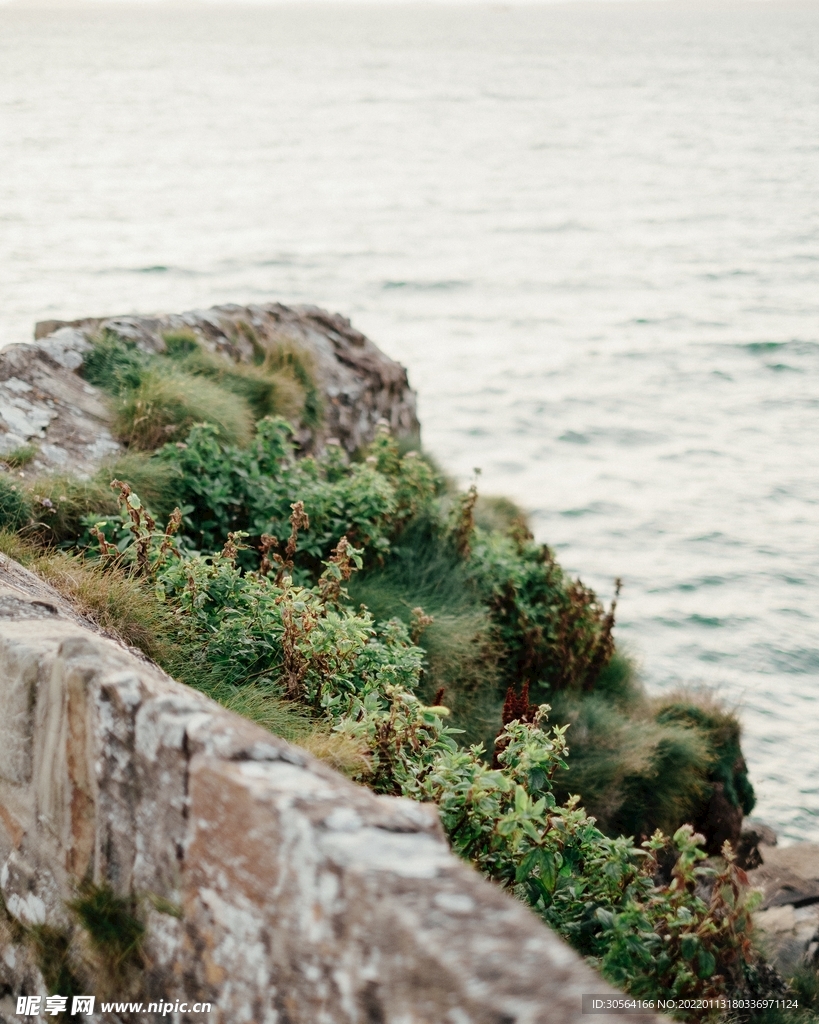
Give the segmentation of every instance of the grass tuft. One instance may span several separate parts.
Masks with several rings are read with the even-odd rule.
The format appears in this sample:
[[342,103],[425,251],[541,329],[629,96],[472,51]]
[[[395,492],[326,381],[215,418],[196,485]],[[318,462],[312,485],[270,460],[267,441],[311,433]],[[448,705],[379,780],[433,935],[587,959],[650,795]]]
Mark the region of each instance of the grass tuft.
[[134,896],[119,896],[109,886],[85,883],[81,887],[77,898],[69,905],[87,934],[91,947],[100,959],[108,980],[115,983],[131,969],[138,969],[144,964],[142,950],[145,937],[145,926],[137,915],[137,902]]
[[128,446],[142,450],[154,450],[169,441],[181,440],[194,424],[205,422],[213,424],[218,428],[225,443],[243,446],[248,443],[252,435],[253,418],[248,403],[238,396],[230,393],[211,380],[169,368],[147,370],[138,387],[125,393],[118,401],[115,411],[114,433]]
[[604,695],[590,694],[580,698],[565,693],[554,695],[552,720],[569,723],[569,770],[557,780],[555,789],[559,801],[579,793],[586,811],[596,818],[601,829],[611,835],[648,836],[657,828],[671,834],[684,822],[694,819],[708,790],[707,772],[710,761],[710,750],[706,737],[700,732],[682,724],[655,722],[648,702],[626,708],[614,704]]
[[298,419],[305,405],[305,391],[293,374],[286,369],[270,371],[258,366],[231,362],[225,357],[198,347],[177,357],[179,368],[187,374],[212,380],[225,390],[247,402],[256,420],[273,415],[282,415],[292,420]]
[[479,495],[474,508],[474,515],[475,525],[487,531],[497,531],[504,534],[508,534],[517,529],[529,530],[528,518],[525,512],[514,501],[502,496],[491,496]]
[[463,563],[449,543],[425,521],[415,521],[404,530],[392,556],[385,565],[353,578],[348,586],[353,603],[363,603],[378,620],[400,619],[412,629],[414,609],[419,608],[433,620],[417,635],[417,642],[426,655],[421,696],[430,700],[440,689],[444,689],[443,703],[451,710],[453,726],[464,731],[461,741],[465,743],[482,742],[489,744],[498,730],[503,699],[499,689],[499,650],[493,636],[489,611],[479,600],[470,583]]
[[0,458],[0,461],[11,469],[21,469],[30,464],[36,457],[39,450],[37,446],[32,444],[28,444],[17,447]]
[[281,340],[267,352],[263,365],[265,371],[284,383],[287,379],[299,386],[303,393],[303,403],[300,412],[300,420],[308,427],[315,429],[320,426],[323,418],[323,405],[321,393],[316,383],[316,375],[314,362],[310,354],[301,347],[288,340]]
[[144,377],[150,357],[136,348],[134,344],[123,339],[110,330],[107,330],[93,340],[93,347],[85,356],[82,371],[83,375],[88,382],[114,396],[119,396],[125,392],[139,387]]
[[11,531],[19,530],[29,523],[33,514],[33,509],[31,501],[24,487],[10,478],[5,474],[0,474],[0,529]]

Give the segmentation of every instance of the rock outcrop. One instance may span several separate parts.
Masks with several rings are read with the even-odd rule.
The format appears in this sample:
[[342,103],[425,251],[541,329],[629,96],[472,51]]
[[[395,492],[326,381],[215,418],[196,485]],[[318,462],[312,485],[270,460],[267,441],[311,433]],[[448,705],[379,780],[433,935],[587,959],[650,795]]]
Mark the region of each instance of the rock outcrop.
[[762,860],[760,865],[748,873],[750,885],[763,891],[763,901],[754,917],[756,927],[760,930],[764,947],[775,967],[785,977],[791,975],[800,962],[810,962],[819,967],[819,844],[803,842],[786,847],[764,845],[760,851]]
[[405,369],[389,358],[344,318],[313,307],[291,308],[276,303],[241,307],[233,304],[175,315],[90,318],[71,322],[49,321],[36,324],[34,343],[10,346],[0,351],[0,456],[33,441],[38,448],[36,469],[65,469],[88,474],[120,447],[109,430],[110,418],[104,396],[77,374],[94,335],[108,329],[148,352],[164,351],[163,333],[184,328],[195,332],[206,347],[236,361],[249,362],[268,349],[285,343],[306,354],[323,400],[323,423],[317,431],[305,430],[300,438],[305,448],[317,447],[333,436],[351,453],[372,440],[378,420],[386,420],[397,437],[410,437],[419,434],[414,392],[410,390]]
[[[582,993],[614,993],[532,913],[450,854],[433,808],[359,789],[311,757],[164,675],[161,671],[88,626],[43,582],[3,556],[0,572],[0,1020],[14,1020],[18,995],[47,995],[40,935],[62,936],[68,967],[97,1002],[96,1021],[156,1020],[155,1012],[99,1013],[101,997],[212,1003],[209,1013],[173,1012],[170,1020],[258,1024],[555,1024],[581,1020]],[[88,978],[82,965],[89,939],[67,908],[83,880],[133,899],[147,928],[141,962],[134,976]],[[649,1024],[652,1015],[625,1018]]]

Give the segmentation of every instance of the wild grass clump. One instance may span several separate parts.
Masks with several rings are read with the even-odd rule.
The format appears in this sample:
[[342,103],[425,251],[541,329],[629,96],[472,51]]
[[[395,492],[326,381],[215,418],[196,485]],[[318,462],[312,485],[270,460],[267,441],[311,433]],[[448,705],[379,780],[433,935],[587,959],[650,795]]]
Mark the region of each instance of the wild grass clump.
[[250,364],[237,363],[204,347],[200,338],[191,329],[181,329],[164,334],[165,352],[161,354],[144,352],[133,343],[108,330],[97,337],[84,362],[83,373],[88,381],[111,395],[114,407],[114,431],[120,440],[134,450],[151,451],[170,441],[181,441],[194,423],[214,424],[226,443],[243,446],[251,439],[253,422],[270,415],[282,415],[315,429],[321,422],[321,403],[309,356],[294,346],[284,345],[262,353],[261,361]]
[[[323,403],[320,391],[316,383],[316,371],[311,355],[299,346],[289,341],[282,339],[266,352],[262,365],[267,373],[274,375],[277,379],[294,381],[303,392],[303,402],[301,410],[301,419],[308,428],[315,429],[320,426],[323,416]],[[286,415],[284,409],[275,410],[281,414]]]
[[700,733],[705,737],[709,748],[709,780],[721,785],[725,796],[732,805],[741,809],[744,815],[750,814],[755,804],[755,795],[747,773],[747,767],[741,750],[740,739],[741,729],[737,717],[715,701],[712,695],[706,693],[682,692],[656,702],[656,719],[659,724],[681,726]]
[[228,444],[245,445],[252,435],[253,416],[248,403],[208,379],[163,368],[146,370],[137,388],[126,392],[115,405],[114,434],[129,447],[144,450],[154,450],[167,442],[183,438],[195,423],[213,423]]
[[26,491],[20,483],[4,474],[0,474],[0,529],[16,531],[25,526],[31,519],[33,512],[32,503]]
[[693,822],[700,811],[707,793],[710,750],[707,739],[700,731],[676,724],[658,722],[651,714],[647,700],[626,709],[613,704],[604,695],[592,694],[578,700],[561,695],[555,699],[554,713],[557,720],[570,723],[569,739],[571,752],[570,769],[555,783],[558,799],[566,799],[573,793],[582,794],[584,805],[608,835],[622,834],[648,838],[657,827],[665,832],[674,831],[683,822]]
[[96,474],[92,479],[81,479],[69,474],[40,475],[26,484],[32,512],[28,526],[24,532],[26,536],[42,545],[53,545],[76,539],[83,531],[83,518],[92,511],[97,513],[108,514],[115,512],[117,507],[116,499],[106,480],[107,473]]
[[133,342],[122,339],[112,331],[104,331],[94,342],[92,349],[85,355],[82,371],[85,378],[89,383],[116,397],[140,387],[151,361],[150,356],[137,348]]
[[33,444],[25,444],[14,449],[5,454],[0,457],[0,462],[6,465],[9,469],[18,470],[23,468],[31,463],[36,457],[39,450],[37,446]]
[[80,887],[77,897],[68,905],[87,934],[90,945],[102,968],[100,980],[106,983],[106,988],[114,988],[125,981],[129,973],[137,971],[144,965],[143,947],[146,935],[145,926],[138,913],[137,898],[132,895],[118,895],[106,884],[101,885],[85,882]]
[[206,378],[247,403],[256,420],[273,415],[282,415],[292,420],[298,420],[305,404],[305,392],[293,373],[283,368],[273,372],[253,364],[233,363],[223,356],[210,352],[198,345],[192,349],[179,345],[179,335],[166,335],[165,340],[169,347],[169,353],[175,360],[179,370],[192,376]]
[[436,695],[451,710],[453,724],[464,731],[463,741],[491,743],[500,723],[500,708],[503,700],[499,662],[503,652],[496,640],[490,611],[483,604],[467,569],[447,535],[441,533],[429,518],[420,518],[413,521],[398,539],[385,563],[357,576],[349,586],[353,603],[364,605],[378,619],[396,618],[403,621],[425,654],[420,694],[430,701]]

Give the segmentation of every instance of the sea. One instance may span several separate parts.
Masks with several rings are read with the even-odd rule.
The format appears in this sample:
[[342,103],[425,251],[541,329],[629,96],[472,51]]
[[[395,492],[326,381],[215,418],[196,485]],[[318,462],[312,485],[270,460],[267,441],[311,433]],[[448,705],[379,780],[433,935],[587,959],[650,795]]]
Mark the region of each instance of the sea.
[[178,311],[224,302],[312,303],[343,313],[407,368],[418,395],[425,447],[465,485],[477,477],[482,493],[509,495],[528,510],[536,535],[607,602],[622,577],[616,634],[637,662],[649,693],[709,689],[739,714],[760,817],[779,830],[784,841],[819,838],[819,3],[794,0],[656,0],[546,3],[154,2],[0,3],[0,344],[30,340],[35,320],[133,312]]

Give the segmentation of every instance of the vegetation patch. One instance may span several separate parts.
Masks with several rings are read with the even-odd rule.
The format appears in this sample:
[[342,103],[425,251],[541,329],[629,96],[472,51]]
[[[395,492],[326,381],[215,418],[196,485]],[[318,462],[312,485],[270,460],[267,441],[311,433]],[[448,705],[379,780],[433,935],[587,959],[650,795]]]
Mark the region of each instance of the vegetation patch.
[[145,938],[145,927],[139,916],[136,897],[118,895],[109,886],[86,883],[81,887],[77,898],[68,905],[84,930],[93,951],[102,967],[105,981],[115,989],[117,984],[124,982],[129,974],[142,968],[144,962],[142,950]]
[[[358,462],[332,444],[320,455],[297,459],[293,427],[280,416],[255,417],[276,394],[263,388],[267,375],[288,367],[261,360],[248,370],[213,364],[195,336],[184,333],[166,337],[167,355],[149,358],[116,339],[100,338],[85,371],[113,395],[133,401],[164,359],[168,378],[218,388],[235,409],[249,411],[251,437],[231,436],[208,409],[201,424],[175,420],[173,438],[151,452],[135,451],[90,482],[53,478],[15,490],[0,547],[38,571],[102,627],[144,651],[177,678],[308,749],[373,790],[437,803],[453,849],[530,906],[617,985],[642,998],[752,997],[774,984],[751,940],[750,900],[727,847],[722,860],[708,863],[694,828],[717,784],[738,809],[749,810],[753,796],[741,756],[736,718],[712,702],[686,695],[660,702],[649,700],[614,640],[615,609],[563,571],[548,548],[535,543],[520,512],[507,501],[481,502],[475,489],[457,495],[421,453],[402,450],[384,429]],[[112,972],[138,964],[143,936],[135,905],[104,889],[86,888],[73,907]]]
[[21,469],[28,465],[36,458],[38,451],[37,445],[27,444],[18,447],[3,455],[0,461],[6,465],[9,469]]
[[284,344],[265,352],[253,336],[261,360],[250,364],[237,363],[206,348],[193,330],[185,329],[165,333],[165,354],[149,354],[109,330],[102,333],[85,359],[83,369],[86,379],[112,396],[115,435],[132,450],[153,451],[169,441],[182,440],[193,424],[208,422],[218,429],[223,442],[245,447],[252,435],[254,422],[270,415],[283,415],[314,429],[321,424],[321,403],[309,358],[297,348]]

